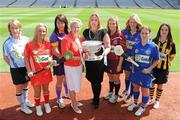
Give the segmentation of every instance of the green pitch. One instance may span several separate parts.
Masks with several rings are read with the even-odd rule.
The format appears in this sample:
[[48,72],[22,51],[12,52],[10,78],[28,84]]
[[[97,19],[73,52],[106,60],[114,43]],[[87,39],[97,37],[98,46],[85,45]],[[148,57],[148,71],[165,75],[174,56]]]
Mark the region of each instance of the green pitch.
[[107,21],[108,18],[112,16],[118,16],[120,21],[119,22],[120,27],[122,30],[125,26],[125,23],[129,16],[134,13],[138,14],[143,24],[147,25],[151,27],[152,31],[151,37],[153,38],[156,34],[160,25],[161,24],[165,22],[171,25],[173,37],[176,44],[177,55],[172,65],[171,70],[172,71],[180,71],[180,64],[178,64],[178,61],[180,61],[180,57],[178,53],[179,50],[180,52],[180,21],[179,23],[180,17],[180,10],[174,10],[152,9],[110,9],[80,8],[0,8],[0,44],[1,48],[0,53],[0,72],[9,72],[9,67],[3,60],[2,51],[2,47],[3,43],[7,38],[9,34],[7,28],[7,24],[9,20],[13,19],[17,19],[21,21],[23,29],[22,30],[23,35],[25,35],[32,39],[34,33],[34,29],[37,23],[45,23],[48,27],[48,37],[53,30],[54,26],[54,19],[56,15],[62,13],[66,15],[69,21],[70,20],[75,17],[81,19],[83,23],[82,30],[87,27],[88,19],[91,13],[95,12],[99,13],[101,18],[103,28],[104,27],[106,27]]

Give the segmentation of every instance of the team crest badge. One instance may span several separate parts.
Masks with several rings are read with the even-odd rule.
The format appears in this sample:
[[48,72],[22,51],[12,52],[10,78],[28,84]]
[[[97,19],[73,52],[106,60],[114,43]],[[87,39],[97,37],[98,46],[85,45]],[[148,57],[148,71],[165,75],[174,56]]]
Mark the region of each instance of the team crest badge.
[[113,44],[117,45],[118,41],[119,40],[115,39],[113,40]]
[[151,52],[150,50],[146,50],[145,54],[146,52],[146,56],[147,54],[148,56],[152,53]]
[[135,49],[135,53],[138,53],[140,51],[137,49]]

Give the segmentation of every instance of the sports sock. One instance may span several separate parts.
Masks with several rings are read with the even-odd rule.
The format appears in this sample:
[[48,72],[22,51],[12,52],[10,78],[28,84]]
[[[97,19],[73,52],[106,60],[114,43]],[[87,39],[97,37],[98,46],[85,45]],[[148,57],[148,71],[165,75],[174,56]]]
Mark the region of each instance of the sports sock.
[[34,98],[35,102],[35,106],[39,106],[40,104],[40,98]]
[[116,82],[114,82],[115,91],[115,95],[117,95],[117,97],[119,92],[120,86],[120,81]]
[[62,98],[61,97],[61,90],[57,88],[56,89],[57,100],[58,99]]
[[44,94],[44,97],[45,103],[49,103],[49,94]]
[[125,90],[128,91],[130,83],[129,79],[125,79]]
[[66,83],[63,83],[65,94],[68,94],[68,88]]
[[162,94],[163,90],[159,89],[157,89],[156,94],[156,99],[158,102]]
[[155,88],[149,88],[150,95],[150,99],[153,99]]
[[111,80],[109,82],[109,89],[110,91],[108,92],[113,92],[114,86],[114,82],[115,81]]

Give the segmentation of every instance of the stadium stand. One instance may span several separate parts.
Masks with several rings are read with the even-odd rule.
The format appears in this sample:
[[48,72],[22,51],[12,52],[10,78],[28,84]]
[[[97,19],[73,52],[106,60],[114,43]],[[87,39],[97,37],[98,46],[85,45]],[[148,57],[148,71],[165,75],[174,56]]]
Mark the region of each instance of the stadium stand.
[[173,7],[164,0],[152,0],[153,4],[154,3],[161,8],[166,9],[172,9]]
[[[37,0],[33,5],[32,3],[31,7],[52,7],[56,1],[57,0]],[[29,1],[30,1],[31,0],[29,0]]]
[[172,6],[174,7],[172,8],[179,9],[180,9],[180,0],[165,0]]
[[155,4],[150,0],[134,0],[134,1],[139,7],[144,8],[161,8]]
[[76,8],[77,7],[95,7],[95,0],[87,0],[89,1],[83,0],[77,0]]
[[120,8],[138,8],[138,7],[134,1],[135,0],[116,0],[116,2]]
[[58,7],[62,8],[73,7],[75,6],[75,1],[77,0],[57,0],[53,7]]
[[106,7],[111,7],[112,8],[117,7],[116,2],[115,4],[114,0],[97,0],[97,3],[99,8]]
[[0,7],[7,7],[17,1],[18,0],[1,0],[0,3]]
[[76,7],[84,7],[88,8],[92,7],[107,8],[118,8],[116,7],[123,8],[149,8],[174,9],[179,9],[180,7],[180,0],[0,0],[0,7],[57,7],[64,8],[71,7],[69,8]]
[[17,0],[17,1],[10,5],[8,6],[11,7],[29,7],[32,3],[36,1],[37,0],[31,0],[33,1],[27,0]]

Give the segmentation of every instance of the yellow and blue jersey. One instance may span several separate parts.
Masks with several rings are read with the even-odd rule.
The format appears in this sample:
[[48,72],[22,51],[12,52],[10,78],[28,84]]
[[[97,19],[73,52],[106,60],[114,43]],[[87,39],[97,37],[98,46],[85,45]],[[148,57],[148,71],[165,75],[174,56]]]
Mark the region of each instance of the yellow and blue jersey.
[[[125,51],[125,55],[126,53],[129,57],[131,55],[132,51],[132,49],[134,45],[135,44],[141,41],[140,32],[140,30],[137,30],[137,32],[133,34],[131,33],[130,29],[126,29],[121,32],[124,34],[124,35],[126,39],[126,43],[127,51]],[[123,69],[129,71],[131,71],[132,64],[129,62],[125,60],[123,62]]]

